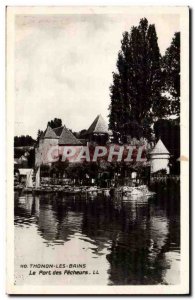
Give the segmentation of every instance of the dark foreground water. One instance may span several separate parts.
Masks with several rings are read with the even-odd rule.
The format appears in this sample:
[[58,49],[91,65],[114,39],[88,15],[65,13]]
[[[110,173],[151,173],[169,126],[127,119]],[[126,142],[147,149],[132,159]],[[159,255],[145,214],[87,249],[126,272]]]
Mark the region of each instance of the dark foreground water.
[[[54,195],[35,196],[29,195],[20,195],[16,193],[15,198],[15,284],[55,285],[127,285],[150,284],[179,284],[180,271],[180,238],[179,199],[160,198],[156,196],[151,198],[128,199],[105,197],[86,198]],[[38,264],[48,264],[42,267]],[[30,275],[34,270],[36,275]],[[68,272],[75,270],[75,274]],[[48,271],[52,273],[43,273]]]

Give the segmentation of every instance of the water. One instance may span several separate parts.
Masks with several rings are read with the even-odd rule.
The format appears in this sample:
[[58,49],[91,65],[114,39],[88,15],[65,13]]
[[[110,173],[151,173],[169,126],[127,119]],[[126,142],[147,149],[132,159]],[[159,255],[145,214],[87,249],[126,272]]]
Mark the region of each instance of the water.
[[[86,198],[72,196],[46,195],[42,196],[22,195],[15,193],[15,284],[20,285],[27,284],[40,285],[122,285],[179,284],[180,276],[180,223],[178,203],[178,199],[161,198],[157,196],[150,198],[129,199],[98,196],[93,198]],[[64,270],[87,271],[88,275],[83,273],[70,275],[64,274]],[[53,264],[52,268],[36,267],[29,266],[36,264]],[[44,274],[38,272],[50,270],[62,272],[57,274]],[[30,270],[36,271],[36,275],[29,275]],[[72,267],[73,263],[77,265]],[[22,267],[25,263],[26,267]]]

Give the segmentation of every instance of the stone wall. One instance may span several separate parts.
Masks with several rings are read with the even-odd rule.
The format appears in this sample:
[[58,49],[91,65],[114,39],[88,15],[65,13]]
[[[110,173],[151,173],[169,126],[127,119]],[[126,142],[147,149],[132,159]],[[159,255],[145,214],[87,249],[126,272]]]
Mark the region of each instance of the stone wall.
[[39,146],[36,148],[35,153],[35,166],[37,167],[41,165],[42,164],[51,164],[51,161],[49,159],[49,149],[50,151],[51,147],[59,145],[58,144],[58,139],[54,139],[44,138],[46,139],[41,139],[39,142]]

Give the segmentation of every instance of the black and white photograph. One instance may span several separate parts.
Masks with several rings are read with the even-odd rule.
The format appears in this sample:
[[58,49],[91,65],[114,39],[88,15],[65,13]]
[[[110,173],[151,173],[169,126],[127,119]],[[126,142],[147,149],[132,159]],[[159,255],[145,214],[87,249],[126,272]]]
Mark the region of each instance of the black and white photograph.
[[7,7],[7,105],[8,189],[7,197],[9,220],[8,233],[7,294],[118,294],[122,295],[141,294],[189,294],[189,100],[189,27],[189,7],[102,7],[65,7]]

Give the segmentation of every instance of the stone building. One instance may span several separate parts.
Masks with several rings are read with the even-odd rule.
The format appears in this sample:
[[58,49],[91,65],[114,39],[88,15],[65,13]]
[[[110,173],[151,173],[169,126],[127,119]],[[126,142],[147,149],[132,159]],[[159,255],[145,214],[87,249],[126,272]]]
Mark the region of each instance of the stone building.
[[[112,136],[109,130],[106,122],[101,115],[98,115],[89,127],[85,133],[82,140],[80,140],[73,135],[73,133],[64,126],[52,129],[49,125],[41,136],[35,150],[35,167],[37,168],[42,165],[51,165],[51,163],[48,159],[48,154],[51,148],[55,145],[56,153],[55,152],[56,158],[60,159],[60,153],[61,146],[69,146],[96,145],[104,145],[113,144],[110,140]],[[146,148],[146,152],[150,154],[148,163],[151,165],[150,173],[154,173],[160,170],[165,169],[169,175],[170,171],[169,164],[170,154],[160,138],[155,146],[150,144],[143,137],[139,139],[133,138],[127,141],[129,145],[140,146],[144,145]]]
[[105,145],[108,141],[111,133],[108,129],[108,126],[106,122],[101,115],[102,114],[99,114],[92,123],[89,127],[85,134],[85,137],[88,142],[100,145]]
[[159,139],[153,150],[150,153],[150,159],[151,169],[151,173],[154,173],[160,170],[165,169],[167,172],[168,175],[170,173],[170,169],[169,164],[170,154],[169,152],[163,143],[161,139]]
[[48,154],[50,150],[55,145],[57,150],[55,155],[59,157],[59,155],[60,146],[73,146],[82,145],[80,141],[73,135],[71,131],[66,128],[66,126],[64,126],[52,129],[49,125],[47,128],[41,136],[39,140],[38,144],[35,150],[35,167],[38,167],[43,164],[51,164],[48,158],[49,156]]

